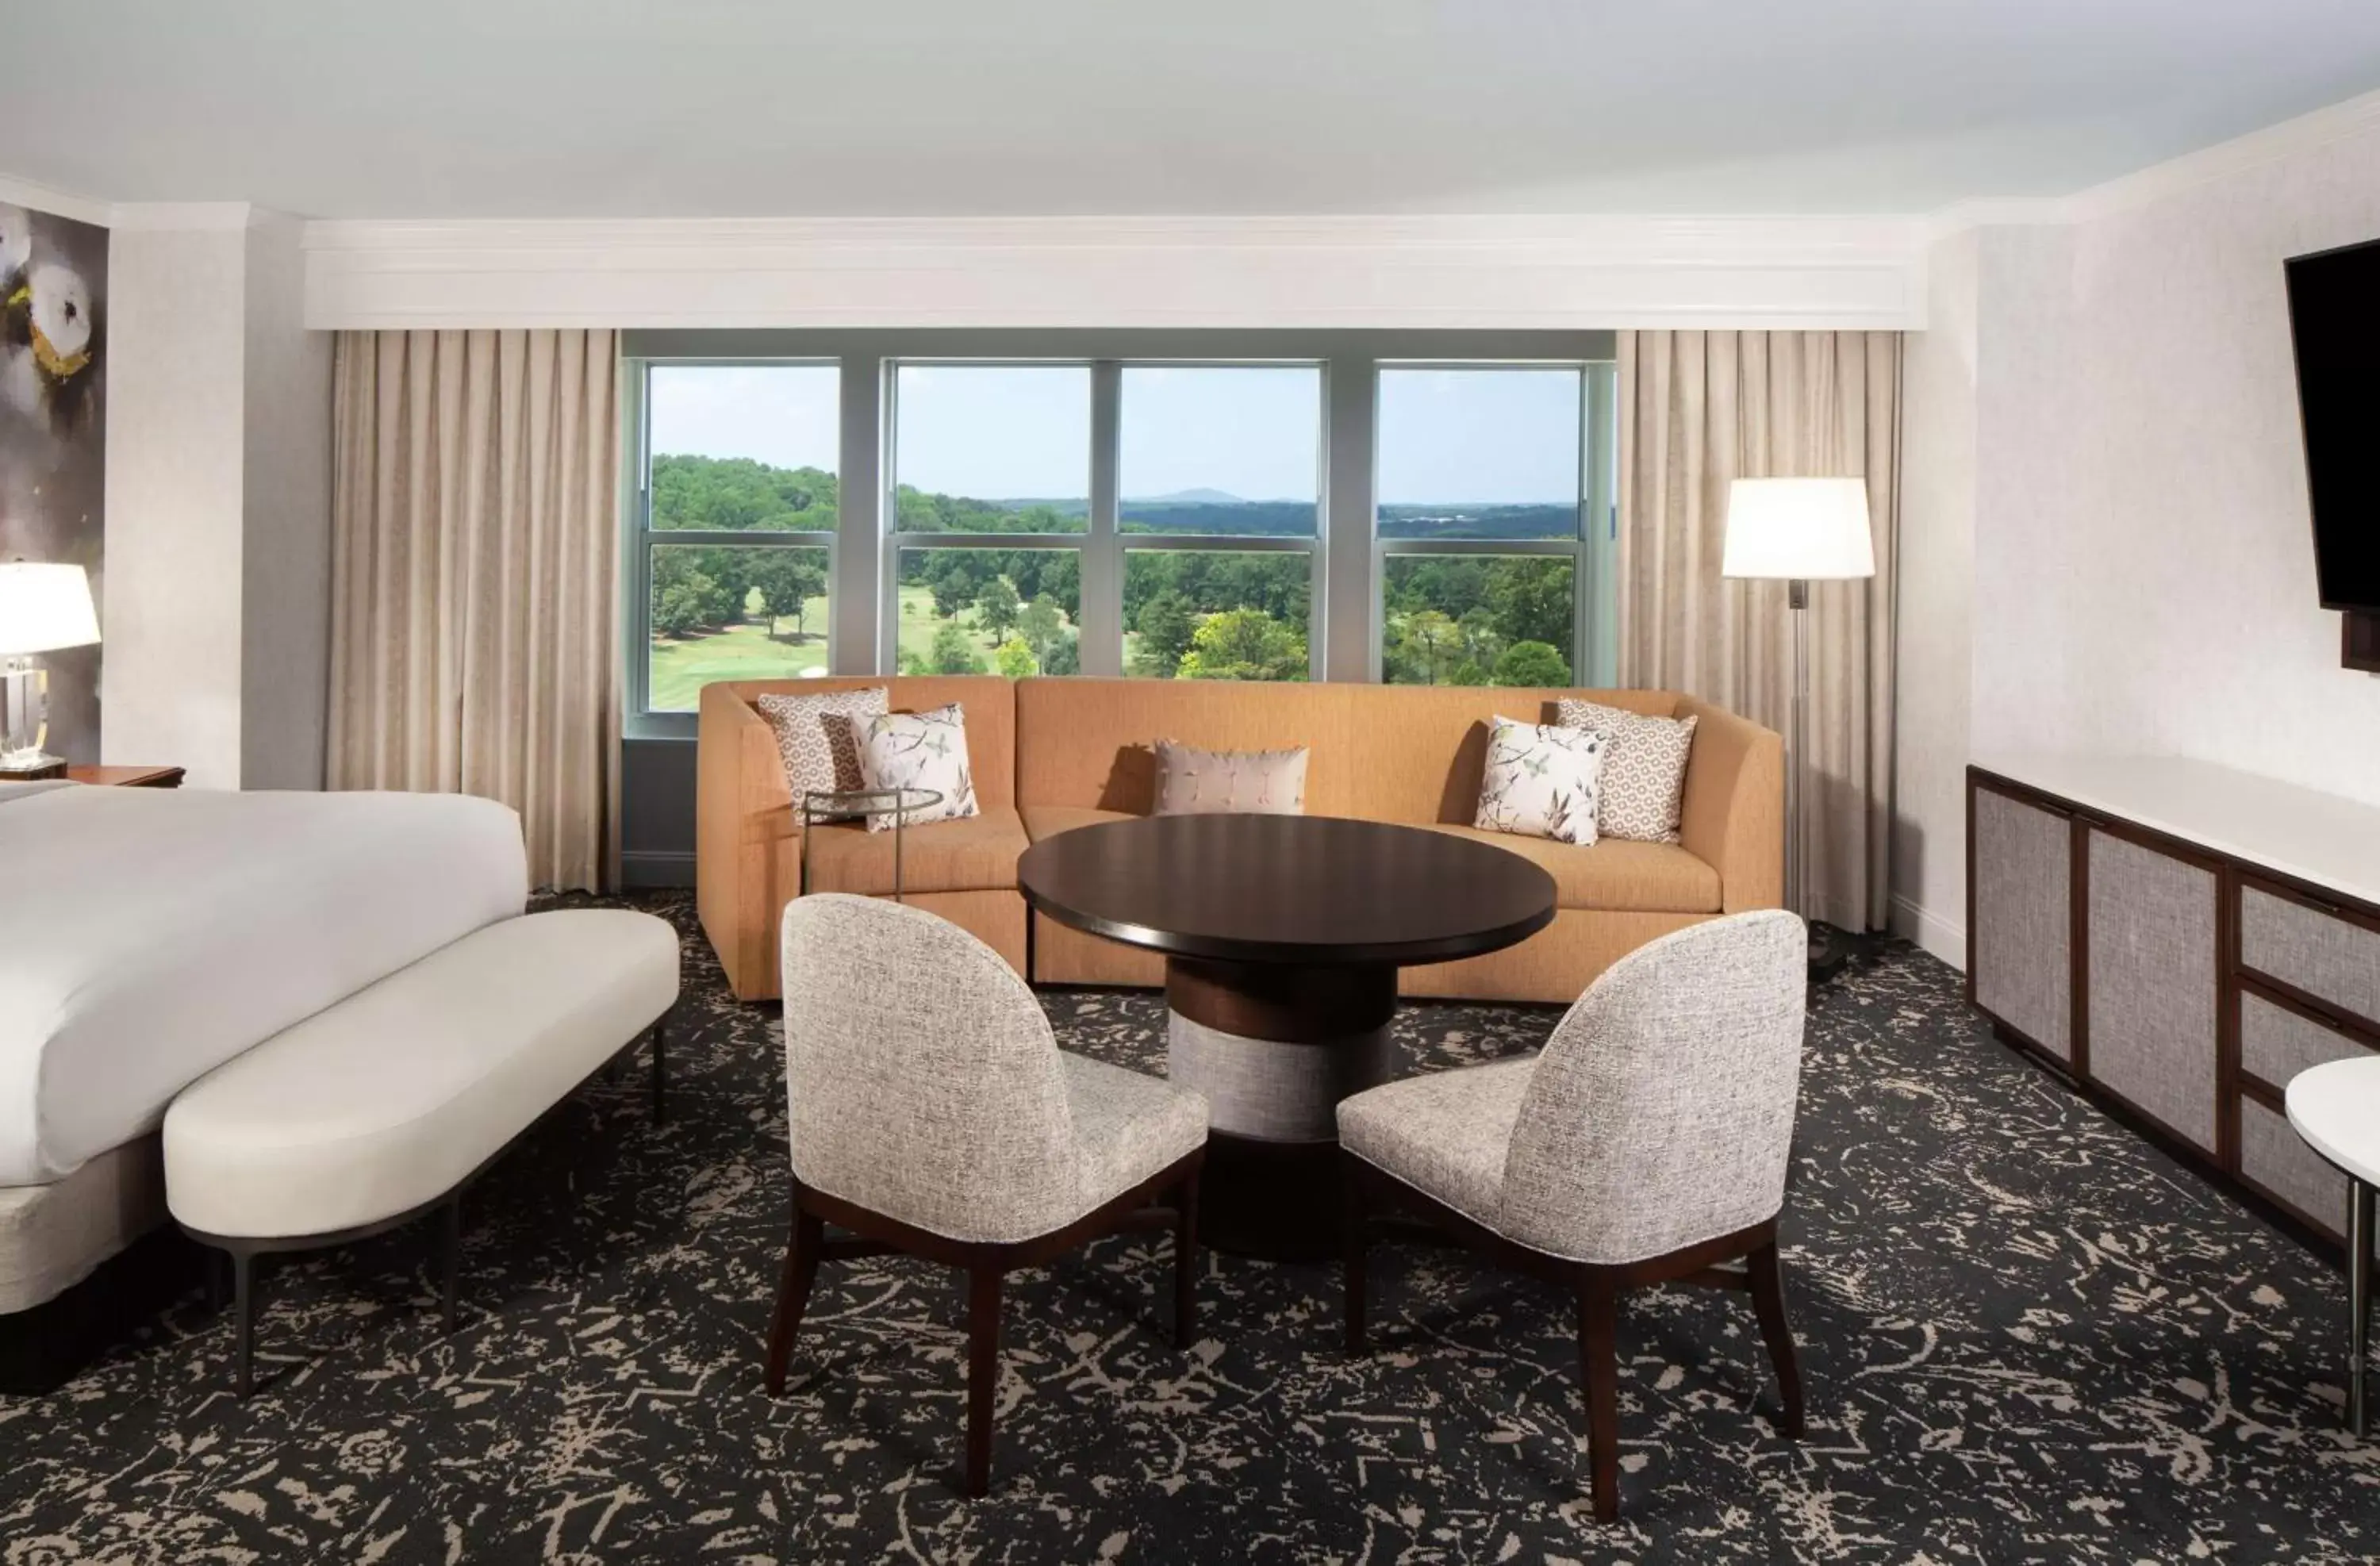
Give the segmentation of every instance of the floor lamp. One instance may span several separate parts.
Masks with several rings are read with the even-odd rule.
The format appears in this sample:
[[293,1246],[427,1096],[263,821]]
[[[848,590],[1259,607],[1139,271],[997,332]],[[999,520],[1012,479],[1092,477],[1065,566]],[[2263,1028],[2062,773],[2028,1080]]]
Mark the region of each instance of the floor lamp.
[[[1793,649],[1792,701],[1786,771],[1786,905],[1808,918],[1803,777],[1806,771],[1808,665],[1806,620],[1811,580],[1869,578],[1876,573],[1865,480],[1858,478],[1766,478],[1735,480],[1730,485],[1721,569],[1723,577],[1788,581]],[[1812,960],[1830,972],[1839,960],[1814,937]]]

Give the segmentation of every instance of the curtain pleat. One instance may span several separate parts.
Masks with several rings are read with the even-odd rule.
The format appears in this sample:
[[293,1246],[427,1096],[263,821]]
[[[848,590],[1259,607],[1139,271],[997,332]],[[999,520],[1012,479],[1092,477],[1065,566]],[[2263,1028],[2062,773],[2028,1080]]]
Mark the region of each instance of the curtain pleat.
[[329,768],[332,787],[468,793],[504,801],[521,813],[533,885],[596,891],[611,883],[617,840],[619,690],[616,335],[606,331],[342,332],[335,343],[333,667]]
[[1856,930],[1888,923],[1900,398],[1899,334],[1641,331],[1620,334],[1620,676],[1623,686],[1677,689],[1714,701],[1782,732],[1790,727],[1792,693],[1791,626],[1785,583],[1724,580],[1720,575],[1729,484],[1737,477],[1856,476],[1866,479],[1878,574],[1871,581],[1812,582],[1808,615],[1810,685],[1803,834],[1806,916]]

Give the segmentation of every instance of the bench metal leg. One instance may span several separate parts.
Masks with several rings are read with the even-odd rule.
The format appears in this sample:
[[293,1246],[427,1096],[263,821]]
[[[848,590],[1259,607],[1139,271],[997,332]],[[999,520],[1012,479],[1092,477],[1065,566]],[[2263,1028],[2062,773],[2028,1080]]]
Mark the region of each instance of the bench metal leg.
[[243,1251],[230,1252],[233,1284],[235,1324],[236,1389],[238,1396],[245,1400],[252,1390],[253,1314],[255,1304],[253,1287],[254,1254]]
[[666,1119],[664,1092],[665,1061],[664,1050],[666,1026],[670,1014],[665,1013],[650,1029],[651,1060],[651,1111],[655,1124],[664,1123]]
[[443,1208],[441,1217],[441,1256],[443,1329],[449,1336],[455,1332],[459,1323],[459,1281],[462,1229],[461,1196],[459,1191]]
[[2367,1434],[2366,1391],[2374,1195],[2374,1187],[2350,1177],[2346,1263],[2349,1284],[2350,1320],[2347,1409],[2350,1430],[2359,1439]]

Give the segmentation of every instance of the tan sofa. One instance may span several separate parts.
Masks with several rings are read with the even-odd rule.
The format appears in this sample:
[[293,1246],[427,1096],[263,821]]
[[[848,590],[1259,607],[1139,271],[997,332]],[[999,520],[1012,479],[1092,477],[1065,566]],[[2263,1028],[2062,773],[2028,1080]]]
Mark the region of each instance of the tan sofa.
[[[801,855],[811,856],[811,890],[887,894],[892,885],[892,834],[844,824],[815,829],[806,845],[771,732],[751,703],[760,694],[887,686],[895,710],[963,704],[980,817],[910,829],[905,847],[906,900],[966,928],[1025,969],[1028,912],[1016,888],[1015,861],[1032,841],[1080,826],[1148,812],[1155,783],[1152,742],[1164,737],[1216,750],[1308,747],[1307,812],[1407,823],[1478,838],[1541,863],[1556,879],[1559,910],[1553,925],[1520,945],[1482,958],[1406,970],[1402,989],[1412,995],[1568,1002],[1615,959],[1655,937],[1724,913],[1779,905],[1782,887],[1782,747],[1779,735],[1722,710],[1674,693],[1134,680],[917,676],[712,684],[702,692],[698,754],[698,899],[701,920],[739,998],[777,996],[777,922],[798,886]],[[1679,845],[1604,840],[1590,848],[1472,830],[1488,720],[1498,713],[1551,722],[1556,698],[1578,694],[1645,713],[1700,716],[1690,760]],[[1157,985],[1163,959],[1033,917],[1033,979],[1056,984]]]

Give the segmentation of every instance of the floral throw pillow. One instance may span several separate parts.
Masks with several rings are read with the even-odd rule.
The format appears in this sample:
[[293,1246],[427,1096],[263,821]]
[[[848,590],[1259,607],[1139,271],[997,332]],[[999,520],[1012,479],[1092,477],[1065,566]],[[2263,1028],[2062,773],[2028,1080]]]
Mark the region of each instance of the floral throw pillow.
[[858,738],[866,723],[888,711],[888,687],[874,687],[796,695],[767,694],[758,698],[756,706],[774,734],[795,807],[798,812],[805,792],[849,792],[863,787]]
[[1561,726],[1595,732],[1606,746],[1598,788],[1597,823],[1599,834],[1623,840],[1679,843],[1682,794],[1697,717],[1673,719],[1645,715],[1580,698],[1562,698],[1558,705],[1558,720]]
[[[926,712],[889,713],[872,719],[863,733],[859,752],[866,788],[874,789],[912,788],[937,791],[941,801],[905,813],[908,825],[978,815],[978,811],[970,771],[962,706],[954,703]],[[895,827],[894,813],[887,811],[868,816],[869,831],[887,831]]]
[[1476,829],[1590,845],[1597,841],[1597,792],[1605,742],[1592,731],[1526,723],[1498,716],[1490,727],[1482,786],[1474,825]]
[[1223,752],[1200,749],[1162,739],[1155,747],[1158,773],[1154,814],[1238,813],[1302,814],[1309,751],[1305,748],[1252,752]]

